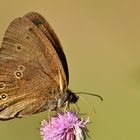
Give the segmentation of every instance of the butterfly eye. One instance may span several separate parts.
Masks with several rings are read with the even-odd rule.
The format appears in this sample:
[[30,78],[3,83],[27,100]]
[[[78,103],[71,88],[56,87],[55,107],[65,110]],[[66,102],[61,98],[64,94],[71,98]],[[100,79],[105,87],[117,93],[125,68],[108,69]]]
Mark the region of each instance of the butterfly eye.
[[19,71],[16,71],[15,74],[16,78],[21,79],[19,78],[23,77],[23,73]]
[[19,72],[20,71],[24,71],[25,70],[25,66],[21,65],[18,67]]
[[5,84],[1,83],[0,84],[0,89],[3,89],[5,86]]
[[2,101],[3,100],[6,100],[7,96],[7,94],[3,93],[1,96]]

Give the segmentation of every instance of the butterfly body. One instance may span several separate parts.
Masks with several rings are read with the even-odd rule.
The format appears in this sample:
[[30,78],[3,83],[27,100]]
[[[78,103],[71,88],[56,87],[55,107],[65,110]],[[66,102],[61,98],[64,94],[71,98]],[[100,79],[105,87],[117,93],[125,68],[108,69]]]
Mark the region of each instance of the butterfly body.
[[49,24],[42,16],[37,13],[32,12],[27,14],[12,21],[5,33],[3,41],[0,50],[0,119],[9,119],[17,117],[22,117],[41,112],[47,110],[53,110],[57,108],[59,103],[60,107],[64,105],[67,100],[68,102],[70,95],[74,95],[70,97],[74,97],[76,95],[68,94],[72,92],[67,92],[67,88],[69,79],[68,72],[68,68],[65,55],[58,39],[52,28],[51,28]]

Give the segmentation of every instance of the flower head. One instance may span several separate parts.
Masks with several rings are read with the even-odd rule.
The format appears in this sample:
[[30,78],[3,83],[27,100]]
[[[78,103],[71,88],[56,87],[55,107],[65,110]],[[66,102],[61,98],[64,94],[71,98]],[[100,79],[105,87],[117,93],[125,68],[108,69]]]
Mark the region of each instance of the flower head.
[[66,112],[61,112],[57,113],[57,115],[53,117],[48,121],[49,120],[43,120],[42,122],[42,126],[40,130],[41,135],[43,136],[43,140],[83,140],[85,139],[86,131],[86,124],[90,121],[87,119],[88,120],[83,120],[85,119],[79,117],[76,113],[77,112],[72,111],[68,111]]

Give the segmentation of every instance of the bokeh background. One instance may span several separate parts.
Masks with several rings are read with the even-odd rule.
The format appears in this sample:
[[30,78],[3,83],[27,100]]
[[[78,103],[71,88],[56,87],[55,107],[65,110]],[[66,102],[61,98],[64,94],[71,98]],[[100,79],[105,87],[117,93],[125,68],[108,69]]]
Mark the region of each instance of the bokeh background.
[[[83,96],[92,107],[87,106],[81,98],[78,104],[82,113],[87,113],[93,123],[87,126],[94,140],[140,140],[140,113],[139,109],[140,105],[140,1],[136,0],[76,0],[60,0],[56,1],[48,0],[0,0],[0,40],[2,41],[3,36],[6,29],[10,22],[15,18],[21,16],[30,11],[36,11],[43,15],[51,24],[58,36],[64,49],[69,64],[70,80],[69,88],[70,88],[74,91],[84,91],[101,95],[105,99],[102,103],[98,98],[84,95]],[[8,121],[0,122],[0,140],[41,140],[41,138],[38,130],[41,120],[47,117],[47,112],[22,119],[16,119]],[[96,115],[93,116],[91,108],[96,110]]]

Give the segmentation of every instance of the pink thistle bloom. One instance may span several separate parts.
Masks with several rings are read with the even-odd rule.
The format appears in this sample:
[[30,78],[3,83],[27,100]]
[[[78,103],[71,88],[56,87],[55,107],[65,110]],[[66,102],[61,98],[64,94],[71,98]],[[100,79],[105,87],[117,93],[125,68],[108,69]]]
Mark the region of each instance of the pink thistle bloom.
[[57,113],[57,115],[53,117],[48,121],[49,120],[43,120],[42,123],[42,127],[40,128],[40,132],[43,138],[43,140],[85,140],[87,134],[87,130],[86,125],[89,121],[89,119],[85,120],[84,119],[79,117],[76,113],[77,112],[72,111],[69,111],[65,112],[61,112]]

